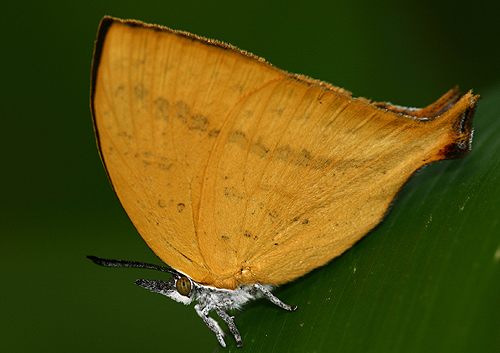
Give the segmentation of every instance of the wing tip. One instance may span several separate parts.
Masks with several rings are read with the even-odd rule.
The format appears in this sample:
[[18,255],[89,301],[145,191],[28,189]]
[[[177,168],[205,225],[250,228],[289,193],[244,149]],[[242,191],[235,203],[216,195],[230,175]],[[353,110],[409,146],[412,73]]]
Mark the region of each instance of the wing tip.
[[477,104],[481,97],[472,93],[472,89],[469,92],[461,96],[459,100],[443,114],[449,114],[449,119],[451,119],[452,127],[450,133],[451,142],[444,147],[439,153],[441,159],[454,159],[463,157],[468,154],[471,149],[472,139],[474,130],[472,124],[477,106]]

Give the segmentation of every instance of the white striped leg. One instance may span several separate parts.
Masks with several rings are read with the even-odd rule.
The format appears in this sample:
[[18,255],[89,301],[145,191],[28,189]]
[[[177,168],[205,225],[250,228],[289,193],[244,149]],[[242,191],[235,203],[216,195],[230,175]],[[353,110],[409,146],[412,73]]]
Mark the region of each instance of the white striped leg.
[[258,290],[270,301],[274,304],[284,309],[289,311],[293,311],[297,309],[296,305],[291,306],[286,304],[283,302],[278,298],[271,293],[267,288],[259,283],[254,283],[253,287]]
[[233,317],[228,314],[222,309],[216,306],[215,309],[217,313],[227,324],[237,343],[237,347],[242,347],[243,345],[241,336],[234,322],[234,317]]
[[211,310],[205,310],[208,308],[206,308],[202,310],[199,304],[198,304],[194,307],[197,313],[203,320],[207,327],[216,335],[217,339],[221,345],[221,346],[226,347],[225,340],[224,342],[223,336],[224,338],[224,333],[217,322],[217,321],[207,315],[210,311]]

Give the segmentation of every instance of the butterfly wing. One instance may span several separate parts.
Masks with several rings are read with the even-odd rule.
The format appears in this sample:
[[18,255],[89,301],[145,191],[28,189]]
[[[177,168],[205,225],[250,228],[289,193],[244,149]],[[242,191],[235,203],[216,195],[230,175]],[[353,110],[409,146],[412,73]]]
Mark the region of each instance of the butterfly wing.
[[199,282],[223,288],[234,288],[239,284],[281,284],[298,277],[338,256],[380,222],[399,189],[417,169],[432,161],[460,156],[468,152],[472,130],[471,120],[478,97],[469,93],[463,96],[453,90],[429,107],[418,110],[406,109],[385,103],[371,104],[331,85],[278,70],[260,59],[232,47],[182,33],[134,22],[122,22],[107,18],[101,27],[94,66],[93,110],[100,151],[111,181],[123,206],[144,240],[163,261]]
[[[200,233],[199,227],[201,192],[211,154],[235,102],[264,84],[283,74],[270,66],[255,65],[256,60],[251,55],[245,56],[221,44],[217,46],[187,34],[130,21],[124,22],[106,17],[101,24],[93,63],[92,110],[100,153],[113,187],[129,217],[150,248],[167,264],[202,283],[213,284],[214,275],[200,250],[200,238],[213,236],[213,232],[205,229]],[[232,257],[223,249],[218,249],[223,256]],[[231,286],[236,286],[233,278]]]

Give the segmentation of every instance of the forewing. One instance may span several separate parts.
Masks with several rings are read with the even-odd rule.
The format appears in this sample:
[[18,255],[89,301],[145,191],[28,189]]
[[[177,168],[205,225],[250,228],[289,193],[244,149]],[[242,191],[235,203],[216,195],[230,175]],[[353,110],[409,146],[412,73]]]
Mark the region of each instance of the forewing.
[[199,237],[212,237],[214,232],[198,233],[198,227],[201,189],[212,150],[231,110],[239,99],[279,74],[277,70],[260,65],[255,65],[256,61],[231,49],[209,44],[203,40],[164,28],[151,27],[140,23],[119,21],[107,17],[102,22],[96,46],[93,71],[92,109],[100,152],[112,185],[124,208],[138,231],[153,251],[168,265],[191,276],[196,281],[210,284],[213,276],[199,247]]

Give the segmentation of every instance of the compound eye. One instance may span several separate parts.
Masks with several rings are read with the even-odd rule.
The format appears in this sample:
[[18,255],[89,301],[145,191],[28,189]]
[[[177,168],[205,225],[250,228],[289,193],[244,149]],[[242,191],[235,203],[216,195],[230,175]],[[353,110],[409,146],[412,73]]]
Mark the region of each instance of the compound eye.
[[176,282],[176,288],[177,290],[181,295],[188,296],[191,290],[191,282],[187,277],[183,276],[184,277],[180,277]]

